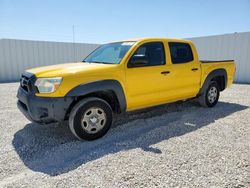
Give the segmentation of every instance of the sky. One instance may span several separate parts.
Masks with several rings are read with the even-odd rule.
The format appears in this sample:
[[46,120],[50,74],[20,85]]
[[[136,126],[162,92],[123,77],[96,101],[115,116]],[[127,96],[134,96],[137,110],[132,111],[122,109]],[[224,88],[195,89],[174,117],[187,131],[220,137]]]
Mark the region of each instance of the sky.
[[0,38],[53,41],[72,42],[74,37],[75,42],[90,43],[103,43],[125,39],[145,37],[160,37],[183,38],[223,34],[229,33],[250,31],[250,0],[0,0]]

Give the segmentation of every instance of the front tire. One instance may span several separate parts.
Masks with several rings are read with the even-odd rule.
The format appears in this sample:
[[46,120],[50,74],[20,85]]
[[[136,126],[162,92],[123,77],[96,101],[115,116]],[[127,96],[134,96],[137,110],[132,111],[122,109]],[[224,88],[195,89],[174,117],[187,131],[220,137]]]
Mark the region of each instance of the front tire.
[[198,98],[199,100],[200,105],[206,107],[214,107],[217,103],[219,99],[220,94],[220,90],[218,84],[215,82],[211,82],[205,92]]
[[75,105],[71,111],[69,118],[69,126],[72,133],[80,140],[94,140],[99,138],[103,136],[107,133],[111,126],[112,122],[112,110],[109,104],[105,101],[99,98],[91,97],[90,98],[86,98],[80,101]]

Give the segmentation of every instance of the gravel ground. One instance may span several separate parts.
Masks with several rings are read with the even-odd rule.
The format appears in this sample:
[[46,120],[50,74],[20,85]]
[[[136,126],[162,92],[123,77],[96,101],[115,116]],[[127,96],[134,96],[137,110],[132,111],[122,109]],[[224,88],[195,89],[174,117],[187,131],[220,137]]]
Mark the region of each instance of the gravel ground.
[[10,84],[0,84],[0,187],[159,187],[250,187],[250,85],[234,85],[222,93],[220,101],[216,107],[209,109],[200,107],[195,101],[180,102],[117,116],[113,127],[106,136],[98,140],[90,142],[81,142],[74,139],[66,125],[57,126],[52,124],[45,126],[30,123],[16,108],[16,99],[17,83]]

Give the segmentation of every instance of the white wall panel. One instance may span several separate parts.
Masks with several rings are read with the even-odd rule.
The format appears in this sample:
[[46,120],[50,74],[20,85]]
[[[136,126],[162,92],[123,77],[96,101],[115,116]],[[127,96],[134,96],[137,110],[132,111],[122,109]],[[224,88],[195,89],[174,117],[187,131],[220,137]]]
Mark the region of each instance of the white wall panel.
[[[26,69],[36,67],[71,62],[80,61],[98,46],[97,44],[90,44],[54,42],[33,41],[23,40],[1,39],[0,42],[0,82],[18,81],[22,72]],[[237,69],[235,79],[236,82],[246,83],[250,83],[250,32],[246,32],[244,33],[238,33],[204,37],[190,38],[195,44],[201,60],[213,60],[234,59],[237,65]]]
[[[0,82],[18,81],[23,71],[30,68],[49,65],[71,62],[80,61],[86,57],[89,53],[100,45],[94,44],[71,43],[55,42],[34,41],[22,40],[4,39],[0,39]],[[75,53],[73,52],[75,48]]]
[[204,37],[190,38],[195,44],[196,46],[201,60],[217,60],[234,59],[236,63],[237,67],[236,73],[234,81],[244,83],[250,83],[250,32],[245,32],[243,33],[238,33],[221,35]]

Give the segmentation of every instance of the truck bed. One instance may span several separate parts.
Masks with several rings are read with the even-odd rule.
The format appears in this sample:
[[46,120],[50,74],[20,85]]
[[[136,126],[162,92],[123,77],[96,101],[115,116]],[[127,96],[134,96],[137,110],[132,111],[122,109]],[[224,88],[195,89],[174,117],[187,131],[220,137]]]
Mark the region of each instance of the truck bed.
[[231,62],[235,60],[200,60],[201,63],[212,63],[225,62]]
[[214,70],[222,69],[226,70],[227,74],[227,86],[230,86],[233,82],[233,80],[235,72],[235,65],[234,60],[225,60],[215,61],[205,60],[201,60],[202,76],[202,84],[205,78],[206,78],[208,73],[212,72]]

